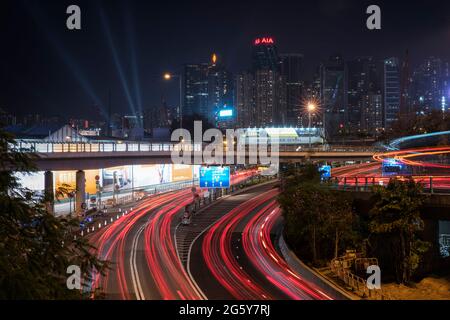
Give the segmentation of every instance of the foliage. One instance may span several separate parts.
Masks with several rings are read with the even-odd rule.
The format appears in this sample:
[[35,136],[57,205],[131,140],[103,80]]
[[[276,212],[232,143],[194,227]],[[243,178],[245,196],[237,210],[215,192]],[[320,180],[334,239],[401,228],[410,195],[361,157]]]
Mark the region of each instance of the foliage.
[[39,199],[29,190],[22,187],[14,174],[15,171],[30,172],[37,170],[33,164],[33,156],[12,148],[16,145],[12,136],[0,131],[0,282],[0,299],[81,299],[87,295],[77,290],[73,291],[67,289],[66,282],[68,275],[66,271],[69,266],[77,264],[83,271],[82,279],[85,285],[89,282],[92,271],[104,272],[109,263],[96,259],[95,249],[82,237],[75,238],[73,233],[79,229],[79,221],[71,218],[58,218],[46,212],[44,202],[49,199]]
[[354,219],[349,201],[320,183],[320,173],[315,165],[308,164],[300,169],[290,168],[284,173],[282,180],[282,192],[278,199],[282,208],[286,222],[285,231],[288,243],[306,260],[310,261],[317,265],[332,258],[354,238],[352,227]]
[[391,179],[387,187],[376,187],[375,192],[376,202],[370,213],[369,231],[375,235],[381,235],[377,239],[384,242],[382,247],[385,251],[389,251],[383,253],[385,261],[392,260],[397,281],[408,285],[414,272],[419,265],[421,256],[427,251],[429,244],[419,239],[419,233],[423,228],[424,223],[420,216],[420,208],[423,202],[422,190],[421,186],[411,179],[405,181],[401,181],[397,179]]

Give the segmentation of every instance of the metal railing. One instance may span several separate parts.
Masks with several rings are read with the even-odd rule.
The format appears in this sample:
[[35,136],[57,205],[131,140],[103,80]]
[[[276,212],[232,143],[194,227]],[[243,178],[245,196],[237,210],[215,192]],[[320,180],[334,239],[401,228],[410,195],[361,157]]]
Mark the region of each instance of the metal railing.
[[369,289],[367,285],[367,281],[365,279],[354,274],[347,268],[345,266],[341,258],[336,258],[331,261],[330,266],[331,271],[341,280],[348,286],[351,288],[354,293],[364,298],[379,300],[390,300],[390,298],[387,294],[383,293],[382,289]]
[[[96,142],[81,142],[59,141],[25,140],[18,138],[16,146],[10,145],[10,148],[17,151],[39,153],[87,153],[110,152],[164,152],[179,151],[182,149],[186,151],[203,151],[207,143],[187,143],[181,144],[172,142],[162,143],[140,142],[125,141],[121,142],[102,141]],[[376,148],[363,146],[337,146],[323,145],[310,147],[303,145],[286,145],[280,144],[277,148],[279,152],[334,152],[338,153],[359,152],[372,153],[376,152]],[[252,150],[252,145],[246,145],[243,149],[247,152]],[[272,151],[270,143],[267,150]],[[224,144],[224,151],[227,151],[227,146]]]
[[[369,192],[373,191],[373,186],[387,186],[392,177],[372,177],[364,176],[366,177],[350,176],[339,177],[333,177],[327,182],[331,188],[339,190]],[[445,194],[450,193],[450,176],[412,176],[413,180],[422,185],[423,191],[424,193],[437,194]],[[398,177],[398,179],[407,179],[403,177]]]

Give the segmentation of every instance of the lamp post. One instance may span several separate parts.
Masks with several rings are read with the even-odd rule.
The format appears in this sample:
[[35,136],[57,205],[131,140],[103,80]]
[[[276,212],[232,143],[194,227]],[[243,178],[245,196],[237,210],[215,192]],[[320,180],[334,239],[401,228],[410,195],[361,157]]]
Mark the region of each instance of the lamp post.
[[174,78],[178,78],[179,80],[179,113],[180,125],[180,129],[184,128],[183,127],[183,106],[182,99],[183,101],[182,92],[182,76],[180,75],[176,75],[169,73],[165,73],[163,76],[164,80],[169,81],[173,79]]
[[308,103],[307,107],[308,115],[308,127],[309,143],[309,147],[311,150],[311,127],[312,115],[313,113],[316,109],[316,105],[313,103]]
[[[173,79],[174,78],[178,78],[179,82],[179,109],[180,129],[184,128],[183,127],[183,102],[182,87],[183,85],[182,80],[182,76],[180,75],[176,75],[169,73],[165,73],[163,76],[164,80],[169,81]],[[194,188],[195,184],[195,173],[194,166],[192,163],[192,185]],[[181,141],[182,146],[181,144],[182,152],[183,150],[184,139],[181,140]],[[194,143],[193,148],[195,145]]]

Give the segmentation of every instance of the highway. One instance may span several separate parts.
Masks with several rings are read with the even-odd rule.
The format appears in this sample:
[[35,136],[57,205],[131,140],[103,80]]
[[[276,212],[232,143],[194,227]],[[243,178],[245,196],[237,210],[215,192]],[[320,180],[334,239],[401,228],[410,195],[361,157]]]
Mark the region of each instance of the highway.
[[[450,147],[446,146],[438,147],[426,147],[391,151],[382,153],[378,153],[373,156],[374,162],[346,166],[332,169],[332,177],[338,180],[339,186],[352,186],[370,184],[387,185],[391,177],[396,177],[400,179],[405,179],[405,177],[410,176],[417,182],[421,183],[425,190],[430,189],[431,185],[435,192],[442,192],[447,193],[450,189],[450,166],[446,157],[450,154]],[[382,165],[384,161],[394,161],[408,167],[413,173],[382,174]]]
[[[196,238],[191,249],[189,263],[189,271],[195,281],[209,299],[266,300],[278,299],[313,300],[329,300],[334,298],[334,291],[330,288],[323,289],[318,285],[319,279],[312,281],[306,280],[285,262],[277,246],[277,238],[281,231],[281,214],[276,199],[279,191],[270,184],[261,186],[239,195],[224,200],[233,202],[237,205],[228,212],[224,212],[220,219]],[[217,210],[213,207],[209,211]]]
[[[92,288],[101,288],[105,293],[107,299],[115,299],[128,300],[132,299],[143,300],[151,299],[174,300],[183,299],[194,300],[206,298],[187,274],[178,257],[173,235],[184,207],[192,202],[193,196],[190,188],[153,196],[144,200],[133,210],[102,230],[90,236],[89,240],[98,250],[99,258],[112,261],[112,268],[104,275],[96,274]],[[252,172],[232,177],[232,183],[237,183],[249,177]]]

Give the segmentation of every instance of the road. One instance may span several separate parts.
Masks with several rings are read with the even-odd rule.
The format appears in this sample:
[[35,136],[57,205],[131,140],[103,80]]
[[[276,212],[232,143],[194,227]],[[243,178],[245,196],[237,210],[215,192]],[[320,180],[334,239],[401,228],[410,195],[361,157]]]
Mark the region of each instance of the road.
[[[90,236],[89,240],[98,250],[98,257],[112,262],[112,268],[103,275],[96,274],[93,287],[102,289],[105,293],[107,299],[140,300],[152,299],[173,300],[184,299],[193,300],[206,298],[187,274],[178,257],[173,235],[184,207],[192,202],[192,191],[187,189],[151,196],[142,201],[133,210],[105,228]],[[245,173],[232,177],[232,183],[237,183],[249,177],[252,173]]]
[[[289,299],[304,300],[308,299],[326,300],[334,298],[334,290],[327,288],[323,288],[318,285],[320,279],[306,280],[285,262],[278,248],[276,239],[280,233],[281,211],[275,199],[279,192],[270,185],[260,186],[242,194],[222,200],[222,203],[231,202],[235,204],[231,210],[223,213],[221,218],[196,238],[192,245],[188,264],[190,274],[206,296],[210,299],[262,300],[281,299]],[[202,214],[213,214],[218,208],[214,207],[207,210]]]

